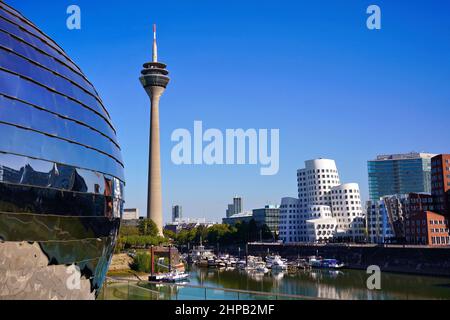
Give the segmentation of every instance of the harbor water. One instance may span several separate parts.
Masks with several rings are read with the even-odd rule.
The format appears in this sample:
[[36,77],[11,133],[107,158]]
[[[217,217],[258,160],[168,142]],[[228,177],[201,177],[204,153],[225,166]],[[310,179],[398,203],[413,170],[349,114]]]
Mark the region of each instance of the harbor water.
[[[213,299],[230,300],[286,299],[276,295],[283,294],[314,299],[379,300],[395,300],[402,299],[406,300],[423,299],[450,299],[450,278],[433,277],[390,273],[381,273],[381,290],[368,290],[367,285],[367,280],[369,276],[365,271],[357,270],[332,270],[316,269],[301,271],[297,273],[268,273],[264,274],[235,269],[200,268],[193,266],[187,270],[190,275],[189,285],[194,287],[164,284],[159,285],[151,284],[143,285],[149,291],[145,294],[135,286],[131,290],[129,285],[118,285],[106,288],[106,299],[152,299],[195,300]],[[265,295],[239,293],[238,291],[261,292]],[[126,295],[124,291],[124,286],[128,286]],[[208,290],[199,288],[205,286]]]

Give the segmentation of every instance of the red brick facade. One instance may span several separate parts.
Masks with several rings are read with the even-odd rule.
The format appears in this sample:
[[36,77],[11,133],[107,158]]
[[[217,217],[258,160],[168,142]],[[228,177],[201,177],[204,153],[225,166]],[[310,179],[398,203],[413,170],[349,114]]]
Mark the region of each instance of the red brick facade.
[[405,234],[407,242],[411,244],[415,244],[435,246],[441,246],[450,244],[448,224],[446,217],[440,214],[429,211],[425,211],[410,217],[406,222]]
[[442,154],[432,158],[431,162],[432,166],[431,177],[431,188],[435,210],[435,211],[448,217],[450,217],[450,154]]

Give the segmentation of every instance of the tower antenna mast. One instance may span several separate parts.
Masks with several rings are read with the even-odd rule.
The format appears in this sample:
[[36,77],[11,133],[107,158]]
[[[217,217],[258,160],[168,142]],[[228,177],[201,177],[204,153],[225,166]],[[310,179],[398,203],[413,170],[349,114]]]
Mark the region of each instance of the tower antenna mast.
[[158,56],[157,39],[157,27],[155,23],[153,26],[153,62],[158,62]]

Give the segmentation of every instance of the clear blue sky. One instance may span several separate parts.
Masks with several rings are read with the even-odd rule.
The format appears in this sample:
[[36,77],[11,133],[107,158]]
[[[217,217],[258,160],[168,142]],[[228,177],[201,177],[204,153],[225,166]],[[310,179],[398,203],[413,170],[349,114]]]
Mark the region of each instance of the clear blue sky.
[[[165,217],[169,220],[171,204],[182,204],[186,216],[219,220],[234,195],[242,195],[246,209],[264,206],[267,202],[278,203],[283,196],[296,196],[296,169],[302,167],[305,160],[320,157],[336,159],[343,182],[359,182],[365,199],[368,193],[366,162],[378,154],[423,151],[439,153],[450,152],[449,134],[450,108],[450,2],[434,0],[359,1],[355,0],[327,1],[209,1],[205,0],[181,1],[31,0],[8,0],[9,4],[18,9],[60,44],[94,84],[107,105],[117,129],[125,161],[127,186],[126,193],[127,207],[139,207],[145,215],[149,119],[149,101],[138,80],[142,64],[151,59],[151,23],[156,22],[159,26],[160,60],[168,64],[172,81],[161,102],[161,121],[163,184]],[[192,128],[194,120],[202,120],[207,128],[280,128],[280,170],[278,175],[269,177],[259,176],[259,166],[174,166],[170,159],[172,131],[178,128]],[[82,31],[69,31],[66,27],[66,8],[71,4],[80,5],[82,12]],[[372,3],[382,8],[382,31],[369,31],[366,27],[366,8]]]

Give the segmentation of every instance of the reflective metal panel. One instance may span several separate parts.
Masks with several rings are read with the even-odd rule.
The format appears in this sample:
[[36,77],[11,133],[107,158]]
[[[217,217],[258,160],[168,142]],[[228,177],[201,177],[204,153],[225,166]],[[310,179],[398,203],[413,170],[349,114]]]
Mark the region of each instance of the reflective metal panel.
[[[57,80],[53,78],[52,80],[48,79],[49,75],[45,74],[41,74],[36,70],[28,70],[33,66],[26,64],[16,64],[15,69],[19,70],[19,72],[16,72],[10,69],[0,66],[0,71],[9,73],[19,77],[21,83],[24,81],[28,81],[35,85],[36,88],[40,88],[41,92],[49,91],[68,98],[68,99],[72,100],[82,107],[84,107],[98,114],[102,118],[109,124],[110,124],[107,114],[103,110],[102,105],[96,100],[87,96],[82,96],[74,89],[73,85],[67,88],[67,90],[60,85],[57,86],[60,87],[55,89]],[[37,77],[41,82],[37,81],[31,77],[26,76],[25,73],[36,72]],[[49,85],[45,84],[51,82],[53,79],[55,82]],[[13,97],[19,97],[22,93],[19,89],[18,96]],[[34,100],[30,100],[31,104],[35,102]]]
[[16,18],[5,10],[4,11],[4,5],[0,11],[0,18],[2,21],[2,25],[7,25],[10,31],[17,30],[20,25],[20,33],[15,33],[16,36],[20,36],[29,42],[37,46],[44,51],[62,60],[73,68],[78,69],[78,67],[65,55],[61,49],[54,45],[53,45],[52,41],[48,41],[46,37],[39,33],[33,28],[32,28],[25,22]]
[[58,75],[55,75],[52,70],[48,70],[16,54],[0,48],[0,67],[4,68],[17,74],[33,80],[60,93],[72,98],[88,106],[92,106],[96,111],[107,117],[107,116],[97,97],[89,92],[89,93],[68,80]]
[[105,278],[117,239],[124,202],[124,179],[121,152],[109,115],[95,89],[73,62],[57,44],[19,13],[0,1],[0,251],[0,299],[94,299]]
[[72,69],[67,65],[60,61],[28,44],[4,31],[0,29],[0,44],[4,49],[11,50],[17,54],[23,56],[32,61],[56,72],[61,75],[66,77],[93,94],[97,94],[92,85],[80,74]]
[[0,139],[0,151],[21,155],[26,155],[31,157],[60,163],[86,169],[90,169],[115,176],[123,180],[123,167],[121,163],[107,155],[86,147],[48,136],[30,130],[26,130],[10,125],[0,124],[0,136],[5,137],[11,137],[8,139]]
[[107,137],[91,129],[76,122],[65,119],[51,113],[32,107],[32,106],[0,95],[0,118],[2,122],[10,123],[23,128],[31,129],[78,143],[101,151],[122,162],[120,150],[118,146],[111,140]]
[[45,88],[8,72],[2,72],[0,69],[0,94],[8,96],[38,107],[78,121],[95,128],[115,141],[115,133],[113,129],[102,117],[91,110],[62,95],[52,92]]

